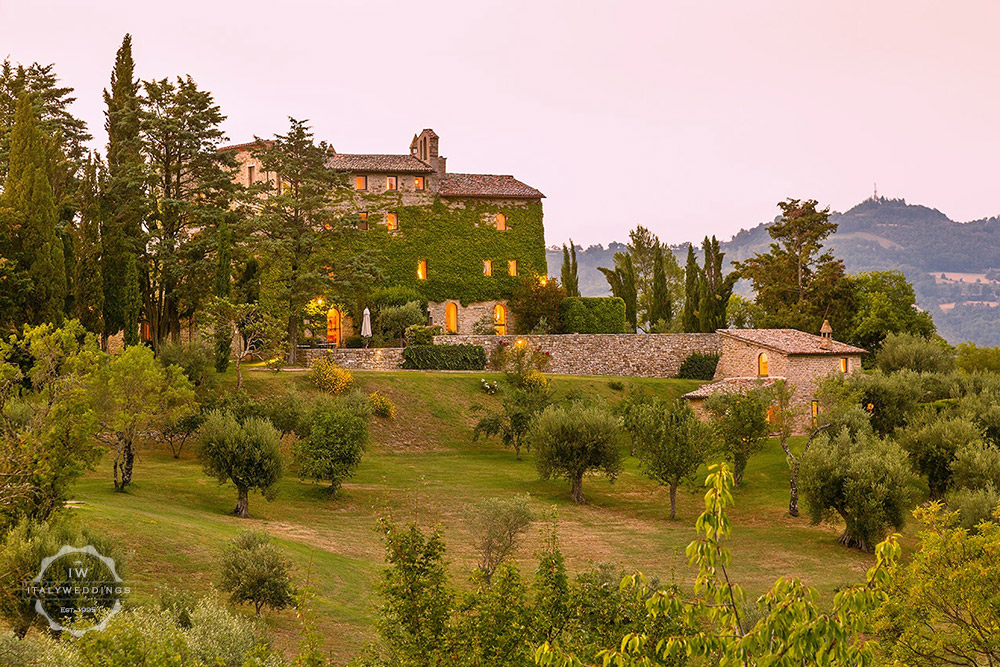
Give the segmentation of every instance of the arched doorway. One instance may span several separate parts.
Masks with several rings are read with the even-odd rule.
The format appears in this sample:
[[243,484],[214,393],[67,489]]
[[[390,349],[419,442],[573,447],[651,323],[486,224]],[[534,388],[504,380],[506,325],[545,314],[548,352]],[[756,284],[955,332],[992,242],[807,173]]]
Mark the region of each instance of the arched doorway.
[[505,305],[501,304],[497,304],[494,309],[494,318],[496,335],[506,335],[507,331],[507,309]]
[[339,347],[341,343],[341,314],[338,308],[331,308],[327,314],[327,333],[326,337],[327,343],[335,347]]
[[446,331],[449,333],[458,333],[458,308],[456,302],[449,302],[446,304],[445,315],[445,319]]
[[766,352],[761,352],[758,357],[758,376],[769,376],[769,369],[768,356]]

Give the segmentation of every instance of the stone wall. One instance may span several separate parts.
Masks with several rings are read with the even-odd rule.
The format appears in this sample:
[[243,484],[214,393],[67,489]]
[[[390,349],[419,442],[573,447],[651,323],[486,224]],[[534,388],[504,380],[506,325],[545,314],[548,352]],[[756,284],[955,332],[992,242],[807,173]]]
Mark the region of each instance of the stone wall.
[[[496,305],[507,303],[503,301],[491,301],[475,302],[464,306],[457,300],[442,302],[428,302],[428,312],[434,325],[440,326],[442,331],[446,331],[447,324],[446,315],[446,308],[449,303],[454,303],[457,310],[457,334],[473,334],[473,325],[483,317],[488,317],[493,320]],[[513,316],[508,307],[507,314],[507,322],[508,330],[513,330],[515,325]],[[502,268],[506,272],[506,265]]]
[[343,368],[354,370],[394,370],[400,368],[403,362],[403,353],[402,348],[318,348],[316,349],[306,349],[299,351],[305,355],[305,365],[311,367],[319,358],[328,357]]
[[682,334],[575,334],[508,336],[452,335],[435,336],[434,344],[482,344],[488,355],[501,340],[511,345],[520,340],[550,353],[552,359],[546,372],[558,374],[654,377],[675,377],[683,361],[692,353],[719,353],[719,336],[714,333],[688,333]]

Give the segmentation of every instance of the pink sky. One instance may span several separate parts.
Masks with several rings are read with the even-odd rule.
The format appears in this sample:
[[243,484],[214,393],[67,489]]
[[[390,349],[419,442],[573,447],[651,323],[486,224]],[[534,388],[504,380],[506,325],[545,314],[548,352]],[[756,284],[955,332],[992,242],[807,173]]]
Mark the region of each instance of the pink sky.
[[842,211],[870,195],[875,180],[881,194],[935,207],[960,221],[1000,214],[996,161],[1000,155],[998,64],[1000,3],[920,1],[630,2],[462,1],[196,2],[46,1],[0,0],[0,54],[21,62],[54,62],[63,80],[78,90],[75,112],[86,120],[104,149],[102,91],[124,32],[132,32],[139,76],[149,79],[188,73],[213,93],[228,117],[225,127],[233,142],[285,130],[287,115],[311,119],[317,134],[344,152],[405,152],[414,131],[433,126],[451,171],[512,174],[545,192],[547,243],[624,240],[629,228],[644,223],[669,243],[701,238],[706,232],[724,238],[776,215],[776,202],[788,196],[811,197]]

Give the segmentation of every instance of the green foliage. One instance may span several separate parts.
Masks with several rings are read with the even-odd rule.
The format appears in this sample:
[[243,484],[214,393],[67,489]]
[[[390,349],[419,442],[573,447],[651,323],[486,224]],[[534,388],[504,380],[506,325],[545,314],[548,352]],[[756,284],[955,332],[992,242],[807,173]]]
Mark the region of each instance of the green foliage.
[[166,369],[172,365],[179,367],[183,372],[185,376],[201,397],[205,397],[212,394],[217,385],[215,370],[215,350],[200,340],[196,339],[186,343],[180,342],[165,342],[161,347],[157,356],[162,366]]
[[958,524],[965,530],[975,532],[979,524],[985,521],[992,521],[994,513],[1000,503],[1000,493],[994,485],[991,483],[982,488],[962,488],[949,491],[945,496],[945,501],[949,510],[958,512]]
[[[613,297],[621,300],[624,304],[624,326],[621,332],[635,332],[638,325],[637,317],[638,295],[637,277],[632,257],[629,253],[615,253],[615,264],[614,268],[598,267],[605,276],[611,289]],[[575,332],[576,325],[571,318],[572,326],[563,326],[564,331]]]
[[899,271],[875,271],[857,274],[851,278],[857,297],[857,310],[854,316],[851,330],[845,339],[870,351],[878,351],[887,335],[895,333],[906,333],[928,339],[937,333],[929,313],[917,309],[913,287]]
[[912,475],[905,451],[894,442],[863,433],[852,434],[845,428],[832,436],[821,434],[802,458],[801,473],[801,488],[811,520],[816,524],[834,512],[845,522],[845,529],[838,541],[847,546],[871,552],[888,530],[902,528],[911,502],[910,485]]
[[389,664],[405,667],[424,667],[430,665],[447,664],[444,641],[447,635],[452,596],[448,588],[444,555],[445,547],[439,529],[427,536],[414,524],[399,526],[389,517],[380,517],[377,526],[385,545],[387,568],[383,571],[378,588],[383,600],[376,621],[376,627],[389,655]]
[[921,398],[921,376],[913,371],[903,370],[887,376],[878,370],[870,373],[832,374],[821,382],[817,393],[823,405],[821,413],[839,414],[852,405],[859,406],[869,414],[871,426],[878,435],[886,435],[906,426]]
[[441,334],[441,327],[437,325],[427,326],[420,324],[414,324],[406,328],[404,335],[405,346],[420,345],[433,345],[433,337]]
[[499,567],[513,556],[520,544],[523,533],[527,531],[533,519],[526,496],[513,496],[506,498],[494,497],[484,499],[466,508],[464,514],[465,524],[472,538],[472,544],[479,557],[478,569],[487,587],[491,585],[492,577]]
[[516,457],[520,461],[520,452],[522,447],[530,447],[529,434],[537,417],[551,402],[551,390],[546,379],[536,371],[529,371],[541,378],[540,382],[535,381],[527,382],[515,375],[508,377],[503,391],[501,409],[487,414],[478,421],[473,432],[473,442],[482,437],[499,437],[503,445],[514,449]]
[[958,489],[981,489],[992,486],[1000,490],[1000,449],[976,439],[969,443],[963,444],[956,450],[951,466],[952,480],[954,487]]
[[928,479],[931,499],[941,498],[951,485],[952,465],[959,449],[964,445],[974,447],[982,443],[982,435],[979,429],[971,420],[963,418],[944,418],[936,417],[923,424],[906,429],[899,434],[899,442],[909,454],[915,468]]
[[450,345],[411,345],[404,348],[403,353],[404,360],[403,369],[435,370],[483,370],[486,365],[486,353],[482,346],[470,344]]
[[322,390],[335,396],[344,394],[353,387],[354,381],[352,374],[338,365],[329,357],[322,357],[314,362],[310,374],[310,378],[313,384]]
[[335,496],[343,482],[352,476],[360,463],[369,437],[367,417],[345,405],[336,403],[330,406],[321,405],[312,411],[306,419],[306,434],[297,444],[296,455],[300,477],[329,482],[329,495]]
[[560,281],[565,291],[565,296],[570,297],[580,297],[581,295],[579,286],[576,248],[571,238],[568,248],[564,243],[562,247],[563,259],[560,275]]
[[621,420],[603,407],[574,403],[566,407],[551,406],[540,414],[530,436],[530,443],[536,452],[536,466],[541,478],[562,477],[571,482],[571,499],[577,503],[583,503],[582,481],[585,474],[600,471],[612,482],[623,469],[621,446]]
[[426,314],[421,310],[420,304],[415,300],[399,306],[387,306],[380,309],[373,324],[378,331],[379,339],[401,344],[406,329],[412,326],[424,324],[427,320]]
[[519,572],[513,565],[500,564],[493,579],[474,577],[479,586],[475,592],[466,596],[459,607],[459,617],[452,630],[453,640],[457,645],[448,664],[461,666],[500,665],[514,667],[527,667],[531,664],[530,655],[530,641],[532,634],[532,611],[527,598],[527,591]]
[[993,373],[1000,373],[1000,347],[980,347],[970,342],[957,345],[956,367],[967,372],[986,371]]
[[277,493],[277,484],[283,472],[283,463],[280,450],[281,438],[279,433],[268,421],[252,416],[241,423],[229,412],[212,411],[200,431],[200,453],[206,474],[217,479],[220,485],[230,481],[238,490],[238,502],[232,514],[244,518],[248,516],[248,495],[251,490],[259,490],[269,501]]
[[561,305],[566,296],[565,291],[555,279],[547,279],[537,276],[525,276],[514,290],[509,299],[507,305],[517,327],[516,333],[529,333],[538,327],[540,322],[555,323],[559,321]]
[[720,358],[720,354],[694,352],[688,355],[684,360],[679,368],[677,377],[683,379],[689,379],[709,381],[713,379]]
[[561,304],[559,317],[560,329],[563,333],[622,333],[626,331],[626,304],[619,296],[611,297],[567,297]]
[[[669,254],[669,248],[666,252],[661,244],[657,246],[654,252],[653,269],[653,275],[647,307],[647,327],[650,331],[655,327],[668,327],[673,317],[673,304],[670,287],[667,279],[665,252]],[[671,254],[671,262],[676,263]]]
[[761,388],[751,390],[717,393],[709,397],[705,402],[705,407],[711,416],[715,431],[723,451],[733,462],[734,479],[737,486],[742,482],[743,475],[750,457],[762,449],[771,431],[767,418],[767,412],[772,400],[771,391]]
[[698,331],[710,333],[727,326],[727,310],[734,286],[739,278],[739,273],[735,271],[723,276],[723,264],[725,253],[721,252],[719,243],[713,234],[710,240],[706,235],[703,242],[704,264],[697,282],[698,288]]
[[224,548],[220,565],[221,573],[220,590],[230,594],[230,602],[234,604],[251,603],[254,607],[258,616],[263,607],[280,610],[294,605],[295,589],[291,579],[291,563],[265,532],[254,530],[243,530]]
[[701,271],[698,265],[693,245],[689,243],[685,267],[685,293],[684,306],[682,314],[682,326],[684,332],[695,332],[700,331],[700,323],[698,317],[698,309],[701,289],[700,287]]
[[887,374],[906,369],[917,372],[946,373],[954,367],[955,358],[952,350],[942,342],[937,342],[909,333],[894,333],[886,336],[876,357],[876,363],[879,369]]
[[551,355],[539,346],[531,346],[524,340],[518,340],[512,346],[505,341],[500,341],[490,354],[489,364],[492,369],[504,373],[507,381],[512,385],[518,387],[524,387],[530,375],[535,383],[539,382],[538,376],[546,370],[551,360]]
[[101,228],[106,212],[101,190],[106,187],[106,176],[98,158],[91,155],[86,164],[79,191],[80,209],[79,222],[71,228],[74,258],[72,299],[75,309],[75,316],[88,331],[99,334],[104,332],[103,310],[105,296],[103,287],[102,266]]
[[700,421],[688,404],[677,401],[668,404],[661,401],[637,405],[626,421],[643,474],[670,489],[670,519],[676,518],[676,492],[679,485],[691,480],[713,450],[713,435],[711,427]]

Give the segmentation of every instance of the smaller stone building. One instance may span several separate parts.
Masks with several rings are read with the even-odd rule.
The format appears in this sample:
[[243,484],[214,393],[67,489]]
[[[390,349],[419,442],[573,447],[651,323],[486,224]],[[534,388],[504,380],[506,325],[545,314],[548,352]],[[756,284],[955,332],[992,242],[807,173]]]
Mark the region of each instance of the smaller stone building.
[[696,412],[704,416],[704,400],[717,393],[740,391],[773,385],[776,380],[785,380],[793,389],[791,406],[800,416],[803,431],[815,422],[820,408],[816,393],[820,382],[831,373],[848,373],[861,368],[861,355],[866,354],[866,350],[833,340],[829,323],[825,322],[819,336],[794,329],[719,329],[720,359],[712,382],[684,395]]

